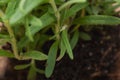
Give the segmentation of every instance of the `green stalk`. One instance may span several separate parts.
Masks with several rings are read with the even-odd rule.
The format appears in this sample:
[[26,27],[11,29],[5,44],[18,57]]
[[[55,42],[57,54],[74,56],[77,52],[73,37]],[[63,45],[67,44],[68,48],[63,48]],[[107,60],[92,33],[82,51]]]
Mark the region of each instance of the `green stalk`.
[[13,52],[15,56],[15,58],[19,59],[18,51],[16,41],[15,36],[11,27],[9,24],[9,22],[10,21],[6,20],[5,19],[4,24],[6,27],[10,36],[11,40],[11,41]]
[[[13,31],[10,25],[8,20],[4,20],[3,18],[3,20],[5,27],[6,27],[11,39],[11,43],[14,55],[15,55],[15,58],[19,60],[20,58],[18,54],[17,44],[16,43],[16,39]],[[4,14],[0,9],[0,17],[3,17],[4,15]]]
[[56,29],[55,29],[57,36],[55,37],[59,40],[60,39],[60,35],[58,34],[60,30],[60,14],[54,0],[50,0],[50,3],[53,8],[55,15],[57,19]]

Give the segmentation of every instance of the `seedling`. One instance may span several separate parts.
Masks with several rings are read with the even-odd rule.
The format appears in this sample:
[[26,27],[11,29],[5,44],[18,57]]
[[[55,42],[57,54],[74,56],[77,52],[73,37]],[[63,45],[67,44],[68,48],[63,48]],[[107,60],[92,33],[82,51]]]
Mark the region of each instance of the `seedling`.
[[[0,56],[5,56],[10,58],[14,58],[18,60],[30,60],[32,61],[28,64],[23,64],[14,66],[16,70],[19,70],[24,69],[29,67],[29,71],[27,79],[30,80],[35,80],[36,72],[42,73],[46,73],[45,74],[48,79],[52,74],[55,66],[56,61],[60,61],[64,56],[67,53],[71,60],[75,59],[74,58],[74,55],[72,51],[77,43],[80,37],[85,40],[91,40],[91,36],[84,32],[80,32],[79,29],[80,26],[99,25],[116,25],[120,24],[120,18],[114,16],[112,16],[118,14],[114,12],[115,8],[119,7],[120,5],[112,6],[113,3],[120,3],[119,0],[67,0],[17,0],[0,0],[0,26],[4,27],[4,29],[0,28],[2,29],[0,33],[0,39],[4,41],[5,42],[1,44],[1,46],[6,44],[4,43],[8,43],[11,44],[12,50],[8,51],[6,50],[0,49]],[[45,71],[37,68],[35,62],[37,60],[47,61],[46,62]],[[53,41],[53,43],[50,48],[48,52],[49,53],[44,53],[43,48],[42,50],[43,45],[47,46],[46,41],[51,41],[49,40]],[[57,53],[61,53],[60,54],[57,58]],[[50,30],[51,32],[52,33],[48,34],[47,34]],[[106,7],[110,7],[107,10]]]

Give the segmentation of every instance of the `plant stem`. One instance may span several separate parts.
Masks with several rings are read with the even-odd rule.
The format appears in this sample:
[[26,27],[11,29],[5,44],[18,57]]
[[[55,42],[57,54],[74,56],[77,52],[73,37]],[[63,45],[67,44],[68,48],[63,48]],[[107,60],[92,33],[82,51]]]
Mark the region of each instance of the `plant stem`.
[[56,37],[59,41],[60,37],[60,35],[58,34],[60,30],[60,14],[54,0],[50,0],[50,3],[53,8],[53,9],[55,13],[55,15],[57,19],[56,29],[55,29],[57,36]]
[[[13,51],[14,54],[16,59],[20,60],[20,58],[18,52],[16,41],[16,39],[13,31],[10,25],[8,20],[3,19],[3,20],[5,27],[6,27],[11,39],[11,43]],[[0,9],[0,16],[1,18],[5,15],[4,14]]]
[[10,36],[11,40],[12,47],[13,51],[14,54],[16,59],[20,59],[19,54],[18,56],[18,51],[16,41],[15,36],[11,27],[9,24],[9,22],[10,21],[6,20],[5,19],[4,24],[6,27]]

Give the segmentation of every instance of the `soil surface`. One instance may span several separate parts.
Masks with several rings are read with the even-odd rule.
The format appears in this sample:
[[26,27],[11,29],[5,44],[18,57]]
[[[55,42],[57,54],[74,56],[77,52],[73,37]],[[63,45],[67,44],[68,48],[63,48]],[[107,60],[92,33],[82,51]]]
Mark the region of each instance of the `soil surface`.
[[[74,60],[70,60],[68,56],[69,55],[65,55],[65,57],[60,61],[56,63],[56,66],[53,74],[50,79],[45,78],[45,76],[41,74],[38,74],[36,80],[120,80],[120,64],[119,66],[120,58],[120,26],[113,26],[115,27],[109,26],[104,26],[104,28],[102,29],[97,29],[99,28],[93,29],[91,30],[93,31],[87,32],[91,35],[92,39],[93,40],[87,41],[83,41],[85,40],[80,39],[76,46],[74,50]],[[8,70],[6,74],[6,79],[4,80],[26,80],[27,72],[27,70],[22,71]],[[82,27],[80,30],[81,31],[83,31]]]

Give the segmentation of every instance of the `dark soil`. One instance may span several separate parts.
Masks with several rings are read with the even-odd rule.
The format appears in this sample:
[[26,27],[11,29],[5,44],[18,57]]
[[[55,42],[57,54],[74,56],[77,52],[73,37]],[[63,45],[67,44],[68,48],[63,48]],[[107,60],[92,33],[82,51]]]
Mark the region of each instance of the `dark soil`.
[[[120,76],[118,73],[120,73],[120,64],[119,66],[120,58],[119,60],[120,56],[120,26],[110,27],[112,26],[104,26],[104,28],[102,29],[96,29],[98,28],[91,30],[93,31],[87,32],[92,36],[92,40],[88,41],[85,41],[80,39],[76,46],[74,50],[74,60],[70,60],[68,56],[69,55],[65,55],[65,57],[60,61],[56,63],[56,66],[53,74],[50,79],[45,78],[45,76],[41,74],[38,74],[36,80],[120,80],[119,76]],[[27,70],[23,71],[11,71],[7,72],[6,76],[6,80],[26,80],[25,78],[27,75]],[[81,28],[80,31],[82,30]]]

